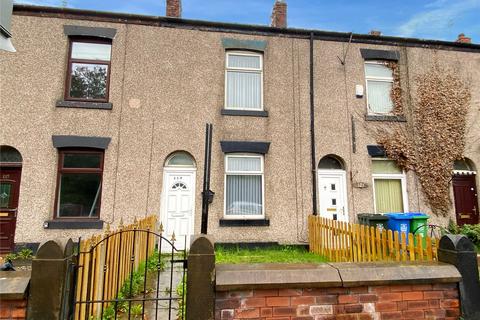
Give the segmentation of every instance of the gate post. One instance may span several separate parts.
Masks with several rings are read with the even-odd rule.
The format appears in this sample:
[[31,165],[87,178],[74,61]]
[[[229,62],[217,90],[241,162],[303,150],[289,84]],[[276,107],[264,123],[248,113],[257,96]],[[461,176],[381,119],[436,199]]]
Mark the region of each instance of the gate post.
[[195,237],[192,243],[188,257],[186,309],[186,320],[214,320],[215,292],[215,256],[213,242],[205,235],[201,235]]
[[480,319],[480,305],[478,300],[480,296],[480,284],[477,259],[475,250],[473,244],[466,236],[460,235],[453,235],[449,234],[442,237],[439,244],[438,257],[439,261],[455,265],[463,278],[459,284],[460,302],[463,319],[468,320]]
[[73,251],[73,243],[70,238],[68,241],[55,241],[51,240],[41,244],[37,252],[36,257],[32,262],[32,266],[29,295],[27,317],[29,319],[61,319],[63,297],[65,291],[67,267],[70,262],[67,258]]

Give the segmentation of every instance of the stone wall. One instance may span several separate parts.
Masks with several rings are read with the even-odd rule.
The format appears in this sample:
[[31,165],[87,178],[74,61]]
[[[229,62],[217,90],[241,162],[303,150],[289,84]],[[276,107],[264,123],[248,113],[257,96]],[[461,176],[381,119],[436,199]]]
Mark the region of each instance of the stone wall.
[[453,283],[443,284],[385,285],[381,286],[363,286],[350,288],[336,287],[331,288],[283,289],[235,290],[216,293],[216,312],[215,319],[220,320],[247,319],[305,320],[350,319],[354,320],[399,319],[458,319],[460,313],[457,284]]

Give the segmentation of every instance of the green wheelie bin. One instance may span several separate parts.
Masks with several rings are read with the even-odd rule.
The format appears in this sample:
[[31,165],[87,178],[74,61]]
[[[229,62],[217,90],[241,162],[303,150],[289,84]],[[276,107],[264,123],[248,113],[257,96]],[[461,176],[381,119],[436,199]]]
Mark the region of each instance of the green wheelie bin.
[[417,239],[415,235],[420,234],[422,238],[422,244],[424,248],[426,245],[426,237],[428,233],[428,222],[427,222],[430,217],[426,214],[422,213],[408,213],[411,215],[410,228],[411,232],[414,234],[415,238],[414,237],[415,245],[417,244]]

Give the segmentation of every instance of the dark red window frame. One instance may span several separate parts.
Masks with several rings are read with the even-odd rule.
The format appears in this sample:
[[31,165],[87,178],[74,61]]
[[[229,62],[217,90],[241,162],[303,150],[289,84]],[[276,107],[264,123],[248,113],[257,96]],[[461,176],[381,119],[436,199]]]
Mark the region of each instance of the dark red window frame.
[[[109,100],[110,75],[111,71],[111,56],[109,61],[98,60],[78,59],[72,59],[72,47],[74,42],[88,43],[107,44],[112,45],[112,41],[109,39],[103,39],[87,37],[70,37],[69,39],[68,62],[66,80],[65,91],[64,95],[66,100],[75,101],[84,101],[95,102],[108,102]],[[105,99],[80,98],[70,97],[72,67],[73,63],[81,63],[90,64],[107,65],[107,73],[106,86]]]
[[[56,184],[56,192],[54,210],[54,219],[59,220],[99,220],[101,211],[101,203],[103,188],[103,179],[104,157],[104,150],[95,149],[87,148],[63,148],[58,151],[57,179]],[[98,199],[98,205],[99,211],[97,216],[93,217],[84,217],[80,216],[70,217],[58,217],[58,206],[60,194],[59,195],[60,189],[59,188],[61,179],[63,173],[76,173],[80,174],[85,173],[98,173],[100,176],[100,191]],[[83,154],[100,154],[100,163],[99,168],[63,168],[65,154]]]

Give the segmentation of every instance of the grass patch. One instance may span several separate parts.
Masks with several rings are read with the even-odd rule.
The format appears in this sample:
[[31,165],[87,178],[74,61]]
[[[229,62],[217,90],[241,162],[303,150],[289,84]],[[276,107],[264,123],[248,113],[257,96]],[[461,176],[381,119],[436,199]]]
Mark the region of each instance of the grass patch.
[[306,248],[299,246],[290,246],[286,245],[284,246],[275,246],[264,248],[256,248],[250,249],[230,246],[226,247],[220,246],[216,247],[215,251],[216,259],[216,263],[223,264],[232,263],[230,264],[249,263],[319,263],[326,262],[327,258],[309,252]]

